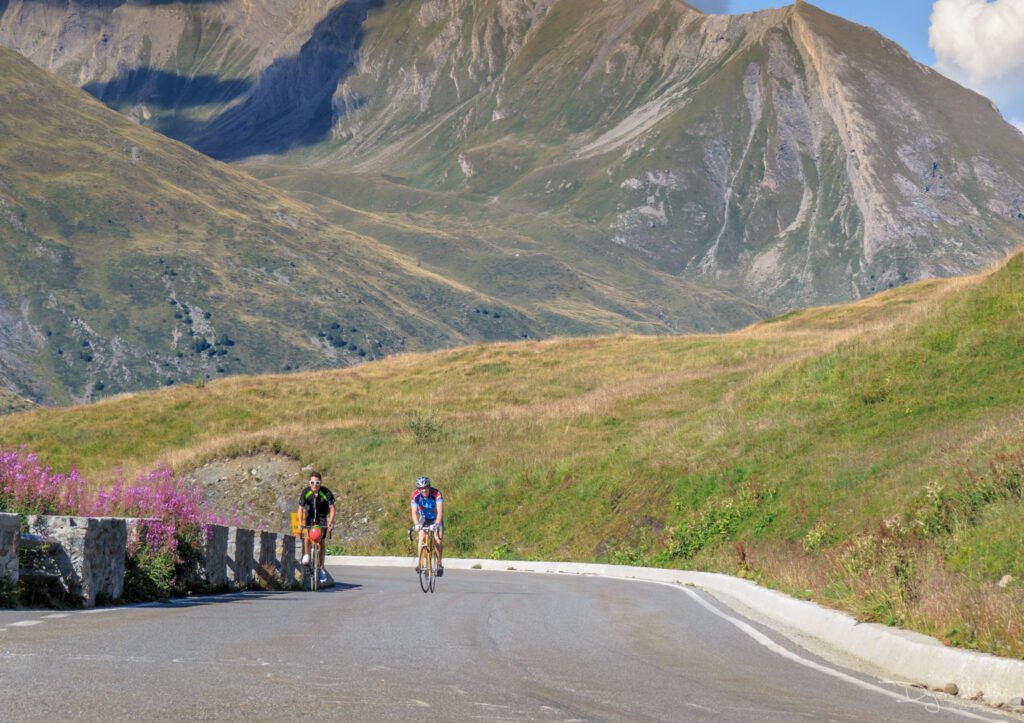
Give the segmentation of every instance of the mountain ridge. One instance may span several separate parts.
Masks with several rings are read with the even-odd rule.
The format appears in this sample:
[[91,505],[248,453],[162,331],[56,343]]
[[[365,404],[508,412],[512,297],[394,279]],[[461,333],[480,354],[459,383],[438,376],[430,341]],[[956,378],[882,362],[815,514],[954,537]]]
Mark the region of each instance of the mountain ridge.
[[678,0],[610,1],[597,6],[578,0],[311,1],[286,18],[264,3],[86,5],[72,12],[60,5],[10,0],[0,12],[0,41],[74,82],[143,125],[170,133],[299,198],[333,228],[346,228],[396,250],[415,278],[427,271],[453,288],[472,289],[520,320],[517,334],[672,333],[729,329],[796,308],[850,300],[913,280],[976,272],[1024,242],[1024,136],[998,116],[991,103],[911,60],[903,50],[873,31],[830,15],[806,3],[742,16],[705,16]]
[[[825,13],[807,2],[745,15],[704,15],[679,0],[614,1],[594,6],[580,0],[377,2],[313,2],[274,32],[258,24],[270,9],[228,1],[214,6],[89,8],[93,30],[78,33],[59,55],[52,48],[66,33],[56,10],[42,20],[34,3],[13,0],[0,20],[0,41],[17,48],[20,28],[34,27],[38,39],[20,49],[37,62],[77,81],[116,108],[151,117],[153,126],[222,159],[277,163],[282,154],[304,167],[391,175],[421,188],[598,222],[593,234],[660,269],[727,290],[776,313],[807,304],[845,301],[909,280],[976,271],[1024,241],[1023,136],[996,114],[990,102],[923,67],[877,32]],[[187,78],[218,78],[226,95],[206,121],[180,109],[210,104],[207,96],[190,100]],[[162,89],[158,79],[133,88],[132,72],[163,72],[154,62],[178,73],[183,82]],[[104,39],[116,31],[127,36],[117,50],[104,52]],[[654,164],[644,155],[662,155],[670,161]],[[100,61],[117,57],[123,69]],[[241,79],[248,88],[228,92]]]

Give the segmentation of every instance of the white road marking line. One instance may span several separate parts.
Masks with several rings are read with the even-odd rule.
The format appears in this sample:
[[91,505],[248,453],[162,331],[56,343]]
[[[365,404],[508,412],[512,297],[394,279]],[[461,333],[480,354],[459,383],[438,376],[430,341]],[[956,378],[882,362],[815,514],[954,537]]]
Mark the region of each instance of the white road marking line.
[[26,621],[20,621],[7,624],[10,627],[27,627],[42,624],[42,620],[30,620]]
[[57,619],[71,616],[70,613],[60,613],[58,614],[52,614],[43,616],[43,619]]
[[[763,646],[783,657],[804,666],[839,679],[861,688],[882,694],[901,703],[910,702],[919,702],[887,689],[859,679],[837,670],[800,656],[780,645],[744,621],[721,611],[706,601],[695,592],[689,589],[675,584],[658,582],[681,590],[710,612],[734,625]],[[1000,719],[993,719],[955,708],[946,708],[942,710],[972,719],[997,723]],[[934,707],[932,703],[920,702],[927,707]]]

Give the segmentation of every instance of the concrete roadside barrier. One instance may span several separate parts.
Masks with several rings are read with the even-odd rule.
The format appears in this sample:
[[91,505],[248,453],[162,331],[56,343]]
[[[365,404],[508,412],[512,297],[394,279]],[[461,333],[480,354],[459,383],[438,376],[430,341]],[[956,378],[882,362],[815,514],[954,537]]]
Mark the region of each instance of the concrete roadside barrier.
[[30,533],[53,539],[59,543],[56,556],[65,586],[72,598],[78,600],[87,608],[119,598],[123,593],[125,570],[125,551],[129,534],[125,518],[28,515],[27,526]]
[[[142,535],[152,520],[131,518],[28,515],[24,520],[17,514],[0,512],[0,590],[16,591],[20,583],[52,578],[60,583],[70,600],[87,607],[118,601],[124,592],[128,543],[133,536]],[[301,573],[298,564],[296,538],[291,535],[211,524],[199,561],[186,583],[191,593],[247,588],[252,585],[288,589],[301,587]],[[19,550],[30,547],[44,552],[47,569],[19,568]]]
[[18,551],[18,539],[22,522],[18,515],[10,513],[0,513],[0,580],[7,580],[12,588],[17,585],[19,572]]
[[[445,570],[472,569],[542,573],[573,574],[691,586],[706,591],[727,606],[750,611],[787,637],[791,631],[816,640],[859,660],[895,680],[936,690],[956,690],[964,697],[982,697],[987,703],[1012,705],[1024,695],[1024,661],[1005,658],[946,646],[936,639],[916,633],[873,623],[859,623],[849,615],[760,586],[754,582],[722,574],[665,569],[583,563],[445,558]],[[328,556],[327,565],[415,567],[412,557]]]

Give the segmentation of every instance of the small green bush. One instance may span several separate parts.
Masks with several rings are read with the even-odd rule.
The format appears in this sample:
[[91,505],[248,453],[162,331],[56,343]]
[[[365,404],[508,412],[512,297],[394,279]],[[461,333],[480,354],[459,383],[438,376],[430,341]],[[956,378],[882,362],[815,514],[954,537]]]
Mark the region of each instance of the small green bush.
[[10,580],[4,578],[0,580],[0,608],[13,608],[18,607],[20,603],[18,586]]
[[417,411],[411,413],[406,416],[406,424],[415,439],[418,443],[423,444],[434,442],[440,439],[443,433],[443,428],[441,423],[437,421],[435,414],[432,412],[424,413]]
[[145,546],[140,546],[126,560],[124,591],[124,599],[129,602],[134,602],[169,598],[173,591],[176,562],[172,554],[164,550],[152,550]]

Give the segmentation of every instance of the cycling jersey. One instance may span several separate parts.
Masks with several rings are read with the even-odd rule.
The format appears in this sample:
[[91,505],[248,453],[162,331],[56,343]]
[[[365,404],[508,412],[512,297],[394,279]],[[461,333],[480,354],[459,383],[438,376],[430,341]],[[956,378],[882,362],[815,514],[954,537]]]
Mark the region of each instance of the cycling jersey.
[[336,503],[333,493],[325,487],[321,486],[317,492],[308,487],[303,490],[300,497],[299,505],[305,508],[305,524],[310,525],[315,523],[326,524],[331,507]]
[[438,504],[443,502],[443,497],[439,490],[435,488],[429,488],[429,490],[423,490],[419,489],[413,490],[411,497],[411,506],[422,524],[427,525],[433,524],[437,520],[438,512]]

